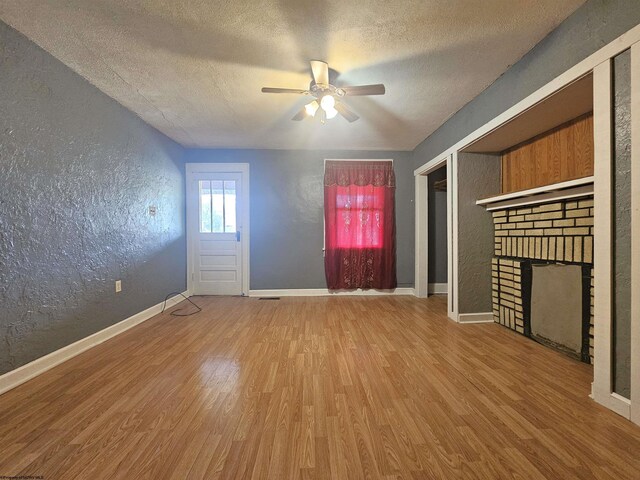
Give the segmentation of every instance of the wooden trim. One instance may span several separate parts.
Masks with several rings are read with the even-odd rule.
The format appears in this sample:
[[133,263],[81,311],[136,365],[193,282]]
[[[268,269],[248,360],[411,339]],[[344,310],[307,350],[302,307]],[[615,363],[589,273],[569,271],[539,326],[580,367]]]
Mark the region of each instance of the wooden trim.
[[[16,387],[66,361],[100,344],[161,313],[164,301],[152,306],[141,312],[73,343],[57,350],[6,373],[0,376],[0,395]],[[172,307],[185,300],[180,296],[174,296],[167,301],[167,308]],[[182,293],[189,298],[189,290]]]
[[594,369],[593,398],[599,403],[611,408],[612,380],[611,376],[612,301],[612,214],[611,210],[612,182],[612,75],[611,59],[609,59],[594,68],[594,225],[594,239],[598,246],[594,251]]
[[421,175],[427,175],[447,164],[451,154],[447,154],[447,155],[443,157],[439,157],[423,165],[421,170],[418,174],[416,169],[414,172],[414,176]]
[[249,297],[261,297],[265,298],[274,297],[291,297],[306,296],[310,297],[319,296],[374,296],[397,295],[409,295],[413,296],[415,293],[413,288],[398,288],[391,290],[381,290],[369,289],[365,290],[359,289],[351,291],[331,291],[322,288],[318,289],[282,289],[260,290],[249,290]]
[[428,286],[428,293],[431,295],[444,295],[448,293],[448,283],[429,283]]
[[491,323],[494,323],[493,316],[493,312],[486,312],[484,313],[467,313],[458,315],[458,323],[463,324]]
[[630,419],[640,426],[640,164],[640,118],[637,114],[640,114],[640,43],[635,43],[631,49],[631,169],[631,300],[631,390]]
[[584,186],[568,189],[562,191],[554,192],[516,199],[507,201],[488,204],[486,208],[487,211],[501,210],[507,208],[520,207],[538,204],[583,197],[593,195],[593,185],[584,185]]
[[475,201],[477,205],[487,205],[514,199],[519,199],[544,193],[557,192],[560,196],[565,189],[584,185],[593,184],[594,177],[592,176],[582,178],[554,184],[521,191],[504,194]]
[[428,175],[415,176],[415,271],[415,293],[417,297],[424,298],[428,296],[428,194]]
[[613,392],[608,395],[602,396],[600,399],[596,399],[594,393],[590,396],[600,404],[611,410],[616,413],[626,418],[630,418],[630,410],[631,404],[630,400],[623,397]]
[[[415,257],[414,261],[415,283],[416,296],[423,298],[428,295],[428,185],[427,175],[448,164],[448,158],[441,158],[422,174],[415,177]],[[450,210],[449,193],[447,199],[447,209]],[[448,238],[451,238],[449,230],[449,220],[448,223]],[[447,176],[449,176],[449,171],[447,166]]]
[[448,256],[450,264],[448,274],[449,291],[448,302],[448,317],[455,321],[458,321],[458,309],[459,287],[458,276],[459,267],[458,262],[459,258],[458,239],[459,236],[458,223],[458,154],[459,153],[455,152],[450,156],[450,160],[447,164],[447,178],[451,180],[450,184],[451,186],[448,198],[448,208],[449,212],[448,219],[448,223],[449,243],[450,247]]

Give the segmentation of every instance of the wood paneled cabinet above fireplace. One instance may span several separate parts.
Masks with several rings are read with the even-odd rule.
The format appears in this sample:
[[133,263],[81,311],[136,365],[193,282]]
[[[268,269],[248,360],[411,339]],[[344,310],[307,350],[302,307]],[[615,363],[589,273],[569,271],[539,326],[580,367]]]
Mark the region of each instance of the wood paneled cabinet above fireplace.
[[593,176],[594,167],[594,153],[593,114],[590,112],[511,148],[501,153],[501,193],[508,193],[546,186],[581,178]]

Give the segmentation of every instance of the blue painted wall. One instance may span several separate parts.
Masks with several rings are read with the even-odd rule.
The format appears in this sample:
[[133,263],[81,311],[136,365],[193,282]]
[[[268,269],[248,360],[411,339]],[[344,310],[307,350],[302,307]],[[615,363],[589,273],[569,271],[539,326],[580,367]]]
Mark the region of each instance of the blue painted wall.
[[[19,33],[0,22],[0,374],[6,372],[111,325],[162,301],[167,293],[186,290],[183,149],[87,82]],[[122,279],[123,291],[115,295],[115,279]],[[147,215],[150,204],[159,207],[155,218]]]

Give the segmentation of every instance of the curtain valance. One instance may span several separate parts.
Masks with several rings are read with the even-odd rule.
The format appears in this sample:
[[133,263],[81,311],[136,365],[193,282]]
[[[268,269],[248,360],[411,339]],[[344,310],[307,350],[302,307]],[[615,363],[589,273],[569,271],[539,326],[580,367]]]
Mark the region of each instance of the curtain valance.
[[380,187],[386,187],[395,188],[395,177],[393,167],[393,163],[389,161],[326,161],[325,168],[324,186],[347,186],[352,185],[363,186],[370,185]]

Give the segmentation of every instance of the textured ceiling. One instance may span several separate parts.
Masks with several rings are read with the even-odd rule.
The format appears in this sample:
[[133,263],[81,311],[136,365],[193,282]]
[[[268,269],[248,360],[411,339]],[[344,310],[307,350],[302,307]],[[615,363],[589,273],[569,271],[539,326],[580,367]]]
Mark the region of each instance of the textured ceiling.
[[[484,89],[578,7],[584,0],[391,0],[382,1],[300,0],[207,1],[201,0],[0,0],[0,18],[21,32],[157,129],[185,146],[302,149],[372,149],[411,150],[455,112]],[[337,85],[385,83],[386,96],[349,98],[348,103],[362,118],[351,125],[339,117],[323,125],[313,121],[294,122],[289,119],[305,104],[305,97],[261,94],[261,86],[309,88],[308,59],[326,60],[339,74]]]

